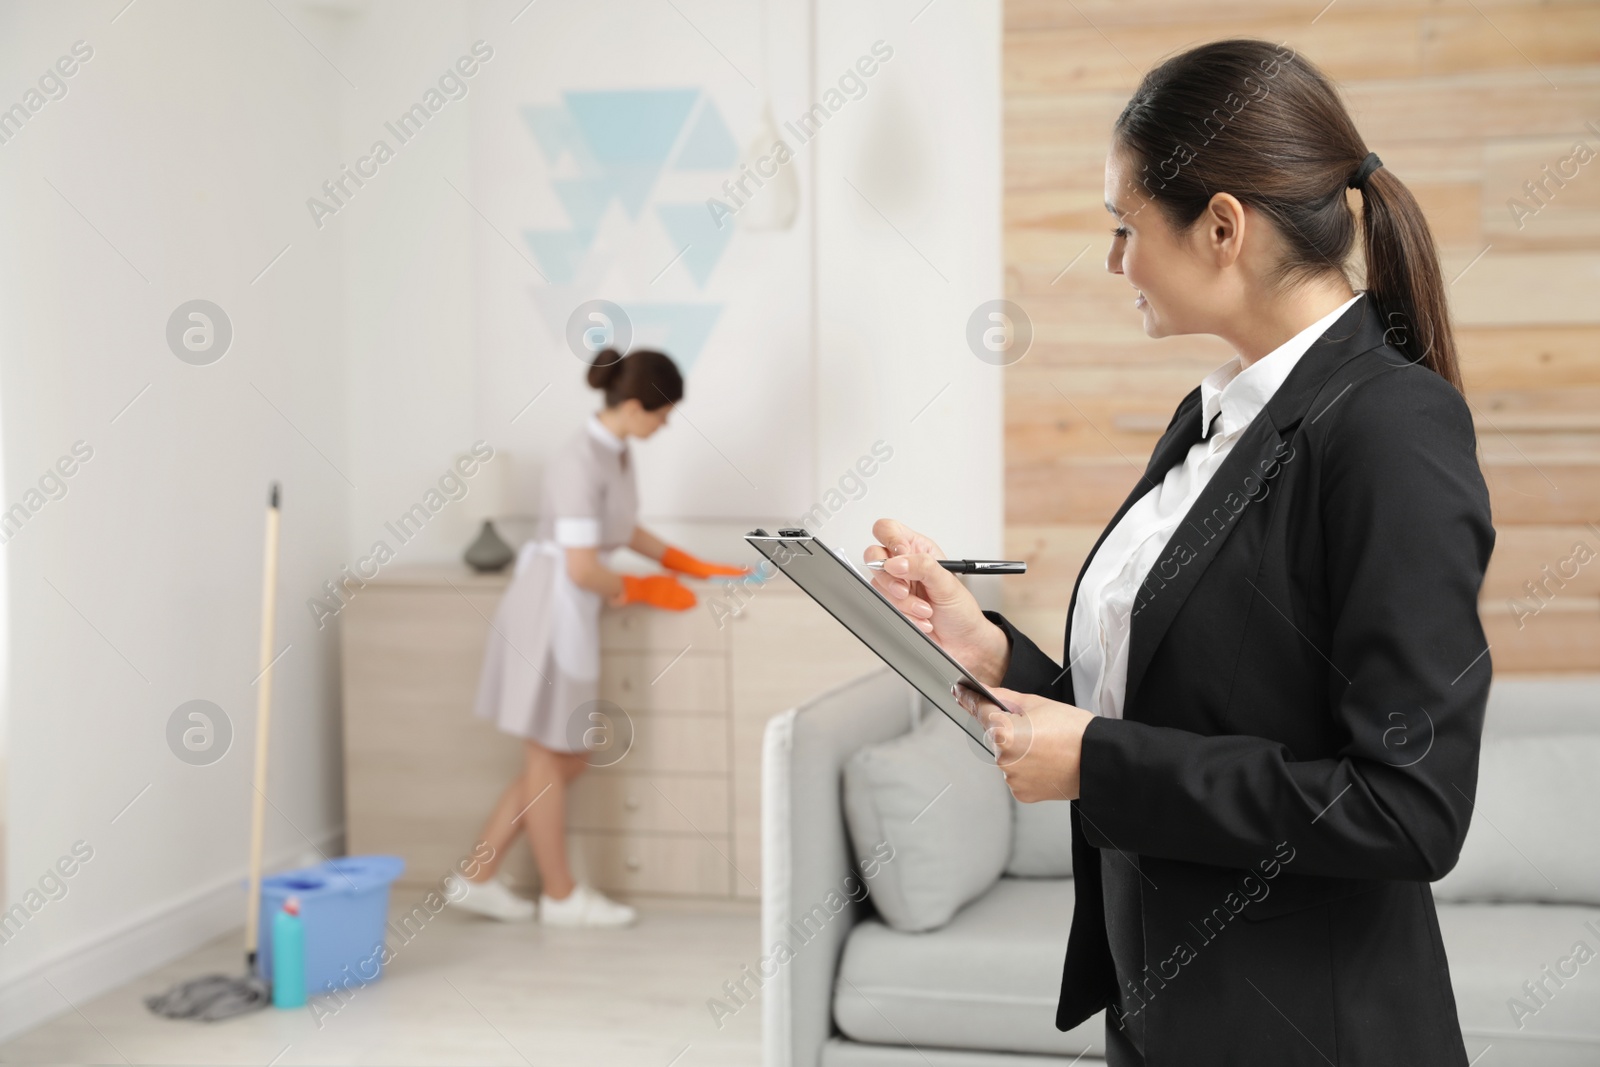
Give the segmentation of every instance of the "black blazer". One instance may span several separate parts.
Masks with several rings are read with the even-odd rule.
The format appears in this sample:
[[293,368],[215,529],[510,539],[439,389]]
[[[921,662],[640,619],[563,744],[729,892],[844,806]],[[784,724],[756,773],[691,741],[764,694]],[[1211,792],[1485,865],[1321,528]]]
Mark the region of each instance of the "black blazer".
[[[1482,724],[1491,670],[1476,601],[1495,537],[1468,404],[1447,382],[1386,344],[1384,325],[1363,296],[1306,352],[1215,473],[1144,582],[1133,612],[1124,718],[1092,720],[1083,738],[1081,794],[1072,811],[1076,903],[1055,1023],[1068,1030],[1105,1006],[1112,1063],[1138,1061],[1125,1049],[1134,1034],[1150,1065],[1467,1064],[1430,886],[1455,864],[1472,814]],[[1005,687],[1073,703],[1072,676],[996,613],[1012,644]],[[1141,478],[1107,530],[1200,439],[1199,389],[1184,397]]]

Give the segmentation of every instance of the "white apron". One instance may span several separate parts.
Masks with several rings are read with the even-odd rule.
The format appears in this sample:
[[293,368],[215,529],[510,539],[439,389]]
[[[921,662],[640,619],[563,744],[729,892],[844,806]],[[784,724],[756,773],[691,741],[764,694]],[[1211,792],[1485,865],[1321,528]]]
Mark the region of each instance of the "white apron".
[[630,542],[637,517],[637,492],[626,448],[592,417],[588,425],[553,457],[547,467],[539,535],[519,550],[514,576],[497,609],[488,637],[475,708],[477,716],[492,720],[503,731],[563,752],[586,751],[585,732],[591,725],[586,705],[598,698],[600,663],[599,620],[603,597],[572,583],[565,562],[566,547],[596,547],[603,555]]

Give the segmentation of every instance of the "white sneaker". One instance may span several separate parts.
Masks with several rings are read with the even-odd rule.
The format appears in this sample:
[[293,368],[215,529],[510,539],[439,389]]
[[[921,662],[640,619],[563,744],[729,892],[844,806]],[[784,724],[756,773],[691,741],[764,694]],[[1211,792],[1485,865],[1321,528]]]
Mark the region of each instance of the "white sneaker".
[[544,924],[559,927],[599,927],[612,928],[630,926],[638,916],[634,908],[614,901],[586,885],[578,884],[568,896],[558,900],[541,895],[539,906],[539,921]]
[[[449,887],[453,895],[448,902],[461,909],[501,921],[526,921],[534,918],[535,906],[533,902],[516,894],[497,877],[485,882],[475,882],[461,877],[453,877],[454,884]],[[464,885],[465,893],[460,891]]]

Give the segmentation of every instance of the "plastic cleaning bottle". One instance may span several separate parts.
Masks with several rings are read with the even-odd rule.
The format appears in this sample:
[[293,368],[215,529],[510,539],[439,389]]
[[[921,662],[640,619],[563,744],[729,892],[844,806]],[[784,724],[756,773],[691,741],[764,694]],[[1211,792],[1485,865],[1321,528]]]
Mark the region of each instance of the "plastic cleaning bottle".
[[291,896],[286,899],[282,908],[274,917],[272,932],[273,967],[272,998],[275,1007],[283,1009],[305,1006],[306,1000],[303,923],[299,916],[300,906],[298,898]]

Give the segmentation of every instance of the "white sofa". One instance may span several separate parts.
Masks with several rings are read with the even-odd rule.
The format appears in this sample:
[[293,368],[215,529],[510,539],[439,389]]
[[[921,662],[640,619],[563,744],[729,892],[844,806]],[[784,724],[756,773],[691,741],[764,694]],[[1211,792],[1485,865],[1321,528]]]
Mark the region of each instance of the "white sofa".
[[[879,919],[870,899],[842,900],[837,890],[858,873],[843,806],[840,774],[853,753],[906,733],[924,714],[939,715],[887,668],[857,679],[772,719],[765,736],[763,804],[763,945],[788,943],[794,952],[762,987],[765,1067],[1090,1067],[1104,1051],[1101,1015],[1066,1034],[1053,1029],[1054,1008],[1073,904],[1071,878],[1001,878],[939,929],[921,933],[898,932]],[[1477,814],[1460,865],[1435,889],[1467,1051],[1477,1067],[1600,1064],[1600,958],[1578,962],[1577,944],[1600,953],[1600,801],[1587,788],[1580,771],[1600,750],[1600,681],[1586,676],[1497,681],[1490,700]],[[1551,758],[1561,764],[1527,787],[1527,760]],[[1533,745],[1498,743],[1514,738],[1546,738]]]

